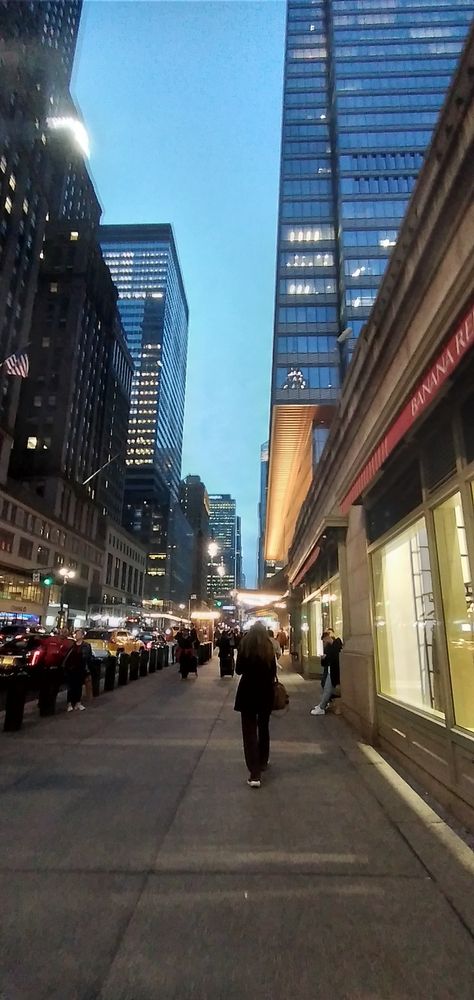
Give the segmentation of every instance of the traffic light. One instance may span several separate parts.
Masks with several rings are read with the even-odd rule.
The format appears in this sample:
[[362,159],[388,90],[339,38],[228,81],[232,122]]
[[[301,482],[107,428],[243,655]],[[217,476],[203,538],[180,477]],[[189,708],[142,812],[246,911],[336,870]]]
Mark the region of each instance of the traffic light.
[[41,581],[44,586],[49,587],[53,585],[54,583],[54,579],[53,574],[49,573],[42,576]]

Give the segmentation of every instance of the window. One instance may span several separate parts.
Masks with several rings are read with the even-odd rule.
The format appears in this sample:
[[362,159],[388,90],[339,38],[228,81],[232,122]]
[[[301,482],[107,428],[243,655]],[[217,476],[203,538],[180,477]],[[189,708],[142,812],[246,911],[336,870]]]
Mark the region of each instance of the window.
[[5,200],[5,208],[8,214],[11,214],[13,204],[11,199],[8,195]]
[[27,449],[28,449],[32,450],[37,448],[38,442],[38,438],[35,436],[31,436],[27,438]]
[[58,291],[58,283],[54,282],[52,282],[49,287],[50,293],[57,293]]
[[23,537],[20,537],[18,554],[22,558],[29,560],[32,558],[33,544],[31,541]]
[[42,347],[45,348],[49,348],[50,346],[50,337],[43,337],[42,340]]
[[280,295],[307,295],[330,294],[335,294],[336,290],[336,284],[334,279],[314,278],[308,277],[308,278],[281,279],[279,283],[279,289]]
[[435,509],[434,520],[446,635],[449,665],[456,723],[474,733],[474,612],[471,567],[468,553],[464,518],[461,497],[458,492]]
[[437,634],[430,560],[425,520],[422,518],[374,553],[372,559],[374,586],[374,616],[380,692],[396,700],[443,718],[444,709],[439,670],[439,638]]
[[335,237],[334,226],[324,225],[316,227],[308,226],[296,226],[284,225],[281,229],[281,240],[293,243],[299,243],[303,244],[316,243],[320,241],[325,241],[334,240]]
[[37,548],[37,562],[41,565],[48,565],[49,560],[50,556],[50,549],[44,546],[40,545]]
[[0,529],[0,551],[11,553],[13,548],[14,538],[14,534],[10,532]]
[[70,241],[77,241],[79,238],[79,233],[76,231],[71,231],[70,234]]

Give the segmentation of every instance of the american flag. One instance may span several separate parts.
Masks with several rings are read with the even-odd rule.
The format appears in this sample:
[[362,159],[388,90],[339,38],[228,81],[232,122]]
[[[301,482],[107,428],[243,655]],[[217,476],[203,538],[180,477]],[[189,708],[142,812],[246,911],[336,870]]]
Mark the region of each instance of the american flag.
[[8,375],[17,375],[23,378],[27,378],[29,371],[29,360],[27,352],[19,352],[11,355],[3,362]]

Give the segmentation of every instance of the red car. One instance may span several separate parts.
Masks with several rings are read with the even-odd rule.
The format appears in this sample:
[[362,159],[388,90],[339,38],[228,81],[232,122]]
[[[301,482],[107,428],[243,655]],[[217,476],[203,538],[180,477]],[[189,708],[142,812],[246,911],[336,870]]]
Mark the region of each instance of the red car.
[[74,644],[74,640],[56,635],[44,635],[28,632],[23,635],[18,633],[14,638],[8,639],[4,642],[0,650],[0,682],[19,675],[27,676],[31,686],[35,688],[39,686],[39,682],[45,673],[57,674],[60,683],[62,679],[61,667],[67,651]]

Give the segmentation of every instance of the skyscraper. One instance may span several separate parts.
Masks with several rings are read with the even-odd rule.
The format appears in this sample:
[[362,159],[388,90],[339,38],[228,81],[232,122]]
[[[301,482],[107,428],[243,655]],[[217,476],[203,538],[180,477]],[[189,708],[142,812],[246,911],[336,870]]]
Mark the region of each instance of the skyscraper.
[[[102,257],[95,230],[86,222],[76,222],[74,231],[69,222],[48,222],[30,331],[30,375],[22,383],[10,469],[11,475],[31,487],[57,517],[90,535],[98,513],[121,520],[125,464],[125,437],[129,411],[132,367],[117,311],[117,293]],[[112,458],[111,464],[99,475],[92,475]]]
[[288,0],[281,159],[276,298],[272,382],[268,507],[265,551],[268,561],[285,560],[297,516],[327,436],[339,390],[355,342],[369,314],[436,121],[472,16],[472,0],[451,3],[432,0],[393,0],[384,4],[365,0]]
[[208,596],[223,595],[228,594],[238,586],[237,575],[239,567],[237,554],[238,534],[237,528],[236,501],[228,494],[215,494],[209,496],[210,512],[210,529],[212,537],[218,546],[218,552],[212,564],[208,565]]
[[[149,552],[145,593],[148,599],[170,600],[175,590],[171,577],[172,569],[168,544],[170,517],[173,516],[175,537],[178,523],[182,524],[183,545],[188,534],[183,522],[173,511],[178,502],[181,464],[187,356],[188,308],[171,225],[114,225],[101,227],[101,239],[104,255],[119,293],[119,308],[134,366],[127,455],[127,470],[124,524],[136,533],[147,547]],[[180,544],[176,537],[173,545]]]
[[207,578],[209,531],[209,497],[205,486],[198,475],[188,475],[180,486],[180,503],[183,512],[194,533],[194,540],[193,567],[191,592],[196,595],[196,600],[201,603],[206,598],[207,588]]
[[[27,343],[38,274],[40,254],[53,183],[50,141],[54,126],[60,122],[78,126],[76,112],[71,109],[69,85],[83,0],[11,3],[1,0],[0,5],[0,358]],[[0,372],[0,480],[5,482],[19,396],[19,380],[9,380],[3,368]]]

